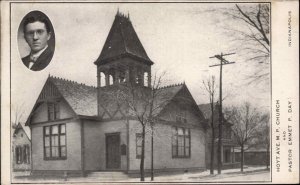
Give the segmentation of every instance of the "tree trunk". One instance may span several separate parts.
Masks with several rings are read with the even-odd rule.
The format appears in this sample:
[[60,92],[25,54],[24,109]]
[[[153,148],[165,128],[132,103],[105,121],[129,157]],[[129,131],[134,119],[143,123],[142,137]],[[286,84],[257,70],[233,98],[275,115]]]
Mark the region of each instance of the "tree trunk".
[[244,160],[244,145],[241,145],[241,172],[243,172]]
[[144,156],[145,152],[145,125],[142,125],[142,151],[141,155],[140,168],[140,181],[144,181],[144,162],[145,154]]

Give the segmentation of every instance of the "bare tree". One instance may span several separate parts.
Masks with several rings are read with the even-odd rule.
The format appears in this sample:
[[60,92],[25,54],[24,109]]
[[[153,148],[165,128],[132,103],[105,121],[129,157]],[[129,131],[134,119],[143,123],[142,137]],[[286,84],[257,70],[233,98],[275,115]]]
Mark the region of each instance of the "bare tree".
[[235,8],[224,11],[224,14],[228,16],[233,20],[237,21],[238,28],[229,25],[226,29],[228,30],[230,35],[233,39],[233,44],[238,50],[239,55],[243,56],[247,61],[255,61],[256,70],[253,74],[248,76],[249,80],[249,83],[258,83],[264,81],[268,81],[269,73],[270,46],[270,5],[266,3],[259,3],[250,5],[236,4]]
[[123,86],[123,90],[117,91],[117,99],[119,104],[123,104],[127,107],[128,111],[128,116],[133,117],[138,120],[142,128],[142,146],[140,166],[140,180],[143,181],[145,180],[145,172],[144,168],[145,152],[145,138],[147,131],[151,134],[151,180],[154,180],[153,152],[153,148],[154,127],[156,119],[157,112],[168,102],[168,95],[163,93],[162,89],[160,88],[162,84],[162,80],[164,75],[160,75],[154,74],[153,80],[151,88],[146,87],[139,85],[135,83],[128,83]]
[[261,116],[260,124],[258,128],[257,134],[256,135],[256,139],[254,142],[254,147],[261,146],[266,149],[266,151],[265,162],[267,170],[269,168],[270,146],[270,114],[268,113],[266,113]]
[[13,106],[13,109],[12,113],[13,111],[12,115],[13,113],[12,118],[12,127],[15,128],[18,124],[18,123],[22,121],[25,111],[24,108],[24,103],[21,103],[23,104]]
[[237,143],[241,148],[241,170],[243,173],[244,159],[244,152],[246,148],[245,147],[249,144],[250,144],[252,139],[256,137],[257,132],[259,124],[261,120],[261,118],[260,113],[247,102],[242,105],[243,106],[238,106],[229,108],[225,111],[226,117],[227,115],[227,120],[233,124],[231,128],[234,135],[234,137]]
[[214,100],[216,87],[215,84],[215,76],[213,76],[206,81],[206,83],[203,79],[203,85],[205,89],[209,95],[210,102],[211,116],[210,124],[211,130],[211,149],[210,166],[210,174],[214,174],[214,146],[215,138],[214,121]]

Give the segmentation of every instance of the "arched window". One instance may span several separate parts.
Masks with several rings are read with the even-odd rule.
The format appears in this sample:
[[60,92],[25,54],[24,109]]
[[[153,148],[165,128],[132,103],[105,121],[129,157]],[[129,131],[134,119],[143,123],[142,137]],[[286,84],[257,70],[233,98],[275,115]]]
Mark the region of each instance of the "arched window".
[[100,72],[100,87],[104,87],[105,85],[105,76],[103,72]]
[[125,72],[124,71],[120,71],[119,76],[119,83],[124,83],[126,81]]
[[148,86],[148,77],[149,73],[148,72],[144,72],[144,86]]
[[136,83],[137,84],[142,84],[143,83],[142,79],[143,75],[142,71],[138,70],[136,74],[136,81],[135,79]]
[[113,85],[113,76],[111,75],[109,75],[109,85]]

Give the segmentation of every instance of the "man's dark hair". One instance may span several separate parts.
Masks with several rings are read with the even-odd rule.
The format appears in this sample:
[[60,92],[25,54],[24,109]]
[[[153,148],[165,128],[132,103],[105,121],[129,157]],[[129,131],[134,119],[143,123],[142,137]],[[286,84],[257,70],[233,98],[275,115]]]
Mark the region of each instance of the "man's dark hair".
[[31,23],[37,22],[41,22],[45,24],[46,29],[48,33],[52,30],[50,30],[50,25],[48,20],[49,19],[45,18],[45,16],[41,14],[37,14],[35,15],[31,15],[26,18],[25,19],[23,25],[23,31],[25,34],[26,28],[26,26]]

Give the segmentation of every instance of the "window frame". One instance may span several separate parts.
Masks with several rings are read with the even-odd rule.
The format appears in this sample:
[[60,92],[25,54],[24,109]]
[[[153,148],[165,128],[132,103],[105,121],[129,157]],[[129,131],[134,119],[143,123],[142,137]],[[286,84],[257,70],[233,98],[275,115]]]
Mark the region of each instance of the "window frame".
[[[191,132],[189,128],[179,127],[172,127],[172,142],[171,146],[172,146],[171,150],[172,152],[172,158],[190,158],[191,156]],[[181,144],[179,147],[179,138],[183,138],[183,147]],[[180,147],[183,148],[183,156],[181,153],[179,156],[179,149]],[[182,129],[183,133],[182,135],[179,135],[178,130],[181,129]],[[188,137],[188,146],[186,146],[186,141]],[[186,135],[186,130],[188,131],[187,133]],[[176,131],[174,134],[174,130]]]
[[[143,137],[142,139],[142,133],[136,133],[136,159],[141,159],[142,151],[142,141]],[[138,139],[140,136],[141,142],[140,147],[138,144]],[[138,154],[138,148],[141,148],[141,154]]]
[[24,144],[26,145],[23,145],[23,150],[22,155],[24,165],[25,164],[30,164],[30,149],[28,144]]
[[180,112],[175,115],[175,118],[176,122],[181,123],[187,123],[187,115],[186,111],[182,111],[184,112]]
[[48,121],[52,121],[60,119],[60,107],[59,102],[49,102],[47,103],[48,115]]
[[[64,123],[60,124],[57,124],[44,126],[43,129],[43,138],[44,160],[63,160],[67,159],[67,139],[66,128],[66,124]],[[53,138],[56,137],[58,138],[57,144],[58,142],[57,146],[52,146],[52,138]],[[53,156],[52,150],[55,148],[57,148],[58,152],[58,156]],[[58,128],[58,129],[57,133],[52,133],[53,127],[54,127],[57,126]],[[64,144],[61,143],[61,136],[64,136]],[[49,148],[49,156],[47,156],[46,152],[46,148]],[[62,148],[65,148],[65,153],[63,156],[62,153]],[[48,137],[48,145],[50,146],[46,146],[46,137]],[[46,134],[46,128],[48,128],[50,133]],[[64,126],[64,131],[62,134],[62,126]]]
[[15,148],[15,152],[16,162],[15,160],[16,164],[22,164],[23,162],[23,147],[19,145],[18,144]]

